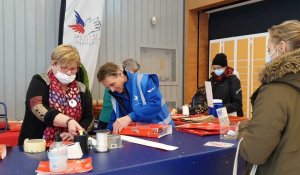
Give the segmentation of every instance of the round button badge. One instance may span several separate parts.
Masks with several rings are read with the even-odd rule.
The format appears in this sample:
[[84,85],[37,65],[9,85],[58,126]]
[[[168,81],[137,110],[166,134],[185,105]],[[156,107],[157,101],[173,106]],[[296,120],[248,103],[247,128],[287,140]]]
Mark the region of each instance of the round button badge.
[[77,104],[76,100],[73,99],[69,101],[69,105],[74,108],[75,106],[76,108]]

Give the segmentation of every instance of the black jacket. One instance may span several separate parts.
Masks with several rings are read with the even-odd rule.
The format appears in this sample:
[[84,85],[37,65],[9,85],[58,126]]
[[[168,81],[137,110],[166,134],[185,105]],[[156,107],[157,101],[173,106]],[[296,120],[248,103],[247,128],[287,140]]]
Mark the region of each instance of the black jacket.
[[212,84],[212,88],[213,96],[214,99],[222,99],[224,107],[226,107],[228,113],[237,112],[238,117],[239,116],[243,116],[242,101],[242,93],[240,81],[235,74],[231,74],[228,78],[222,81],[215,81],[212,77],[210,80]]
[[[58,110],[49,107],[49,82],[47,79],[47,74],[38,74],[33,76],[27,91],[25,106],[26,104],[25,114],[18,141],[18,145],[23,145],[23,143],[26,138],[33,139],[40,139],[43,137],[44,131],[47,126],[53,126],[53,121],[55,117],[59,112]],[[87,129],[91,122],[93,118],[92,107],[92,99],[90,95],[83,84],[77,81],[80,91],[81,102],[82,108],[82,115],[81,119],[79,123],[83,128]],[[38,119],[31,110],[30,105],[30,99],[37,96],[42,96],[42,103],[44,107],[48,110],[44,117],[44,122]]]

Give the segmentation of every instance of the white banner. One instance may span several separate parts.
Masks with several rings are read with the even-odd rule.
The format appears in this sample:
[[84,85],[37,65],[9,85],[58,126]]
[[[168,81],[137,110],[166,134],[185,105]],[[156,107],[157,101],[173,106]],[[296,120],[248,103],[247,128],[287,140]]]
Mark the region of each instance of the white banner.
[[82,64],[84,65],[88,73],[89,81],[89,87],[92,87],[93,83],[100,45],[101,31],[103,15],[105,0],[66,0],[66,4],[64,24],[63,41],[64,44],[70,44],[74,46],[78,49],[81,59]]

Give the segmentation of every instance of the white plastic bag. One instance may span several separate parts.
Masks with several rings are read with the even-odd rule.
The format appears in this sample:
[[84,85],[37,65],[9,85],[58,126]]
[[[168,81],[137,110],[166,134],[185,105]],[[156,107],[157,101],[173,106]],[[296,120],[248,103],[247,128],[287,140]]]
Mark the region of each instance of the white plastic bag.
[[[238,165],[237,167],[238,161],[238,157],[239,153],[240,143],[242,142],[243,138],[241,138],[238,143],[237,149],[236,151],[234,163],[233,170],[233,175],[237,175],[237,169]],[[254,164],[251,170],[250,175],[255,175],[257,168],[258,165],[255,164],[255,166]]]

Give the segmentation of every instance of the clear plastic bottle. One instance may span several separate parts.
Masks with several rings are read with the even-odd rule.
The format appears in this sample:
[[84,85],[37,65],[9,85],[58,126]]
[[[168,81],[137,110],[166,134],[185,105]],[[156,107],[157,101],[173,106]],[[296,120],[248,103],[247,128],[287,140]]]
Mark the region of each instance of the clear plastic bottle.
[[57,132],[56,134],[55,132],[55,138],[54,143],[50,146],[48,154],[49,161],[50,167],[50,171],[53,172],[62,172],[67,170],[68,166],[67,150],[67,146],[64,144],[62,142],[60,135],[61,134]]

